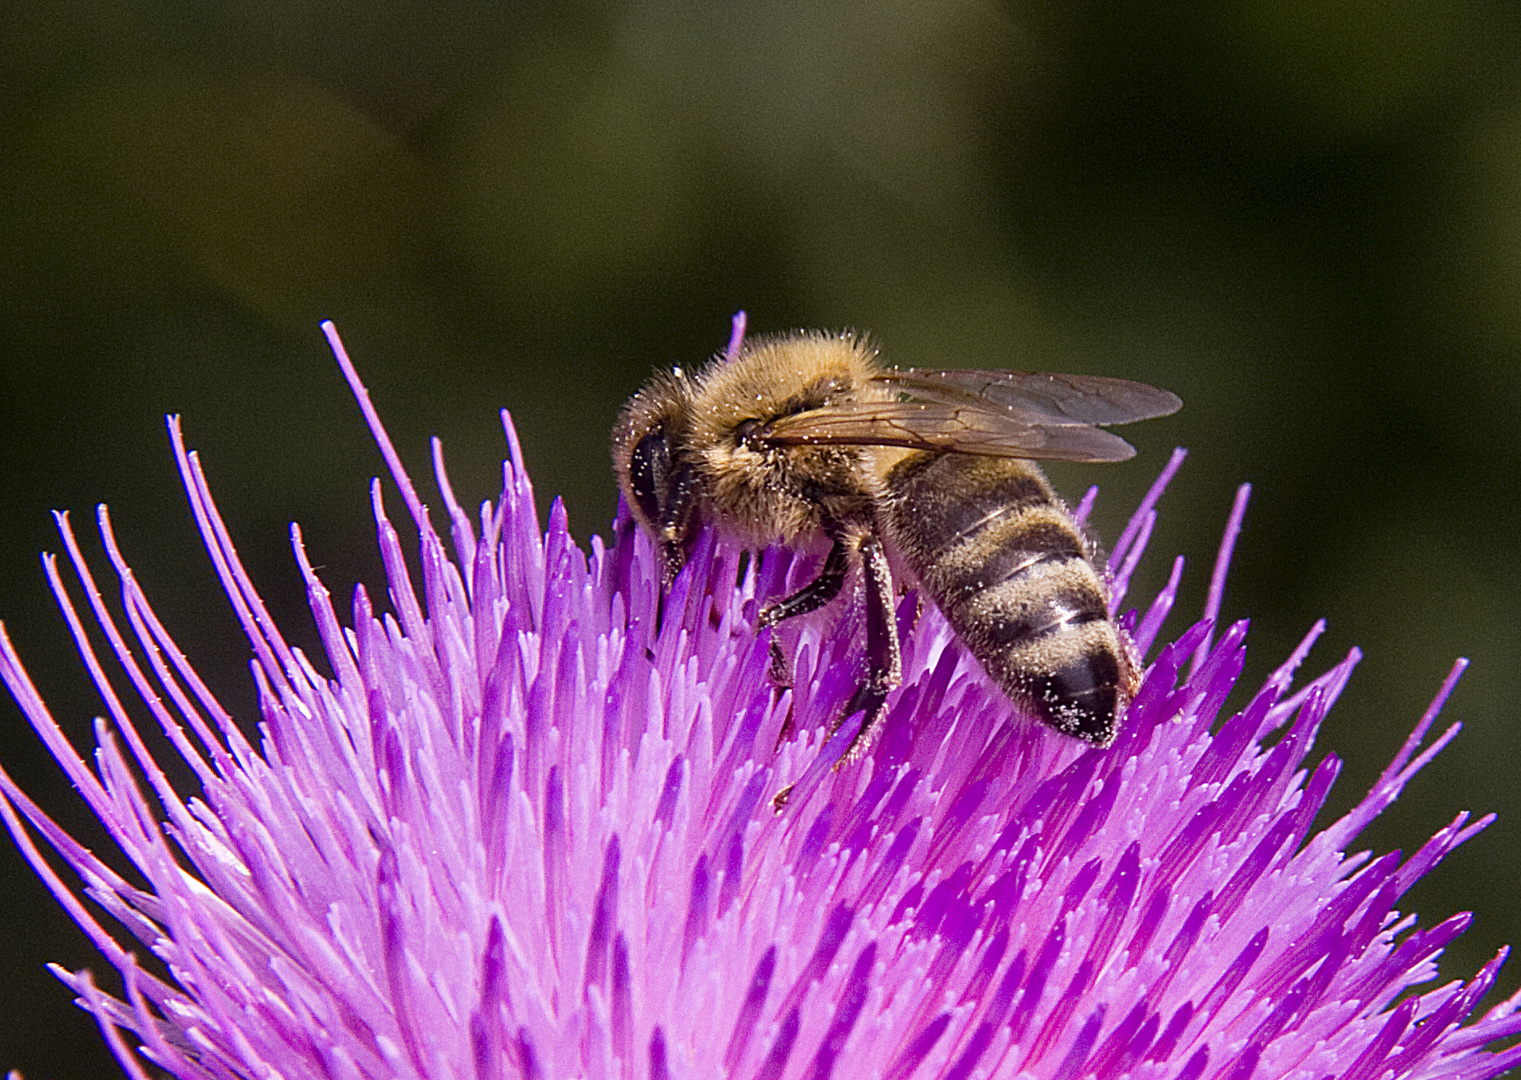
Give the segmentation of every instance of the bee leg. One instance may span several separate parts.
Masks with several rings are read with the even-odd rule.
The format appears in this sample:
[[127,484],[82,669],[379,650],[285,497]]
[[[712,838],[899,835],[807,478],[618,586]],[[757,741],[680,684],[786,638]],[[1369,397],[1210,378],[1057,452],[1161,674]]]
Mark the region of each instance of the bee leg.
[[[761,629],[773,628],[781,621],[816,610],[834,599],[840,593],[849,565],[849,545],[836,539],[817,578],[791,596],[767,605],[760,613],[758,623]],[[792,687],[793,682],[790,662],[774,630],[769,645],[769,678],[778,693]],[[791,737],[793,730],[793,718],[790,708],[777,737],[777,747]]]
[[773,635],[769,645],[768,679],[776,689],[783,690],[792,688],[793,684],[789,661],[778,639]]
[[812,612],[833,600],[842,589],[849,563],[849,545],[843,540],[836,539],[817,577],[807,585],[790,596],[767,605],[760,612],[758,622],[761,629],[772,627],[784,620]]
[[895,616],[893,581],[886,553],[876,535],[868,533],[858,542],[864,565],[868,671],[835,725],[835,729],[858,711],[864,712],[859,728],[840,760],[841,764],[853,759],[863,748],[865,739],[881,717],[888,694],[902,682],[902,663]]
[[[833,600],[841,591],[849,564],[849,546],[843,541],[836,539],[820,572],[814,580],[790,596],[765,606],[759,614],[758,625],[761,630],[772,628],[781,621],[812,612]],[[774,634],[770,646],[770,673],[774,684],[785,689],[792,685],[790,664]]]
[[[772,685],[773,704],[782,694],[793,687],[792,673],[788,659],[774,632],[768,646],[769,654],[768,679]],[[777,750],[794,735],[795,727],[793,702],[789,701],[787,712],[779,728],[773,750]]]
[[[792,674],[788,658],[774,632],[768,646],[769,654],[768,679],[772,685],[773,702],[779,699],[782,694],[793,687]],[[789,701],[787,712],[779,728],[775,743],[774,749],[779,750],[782,744],[790,740],[795,730],[794,713],[794,703]]]

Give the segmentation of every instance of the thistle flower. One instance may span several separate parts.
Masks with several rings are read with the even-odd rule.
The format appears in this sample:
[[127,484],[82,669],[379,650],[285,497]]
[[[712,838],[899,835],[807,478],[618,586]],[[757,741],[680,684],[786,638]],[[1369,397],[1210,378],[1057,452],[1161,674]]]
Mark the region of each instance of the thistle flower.
[[[1235,716],[1219,715],[1242,670],[1245,625],[1210,634],[1245,491],[1227,529],[1206,619],[1156,648],[1182,569],[1128,626],[1150,666],[1116,745],[1099,751],[1012,713],[932,608],[916,618],[881,739],[861,761],[834,770],[849,733],[823,734],[850,691],[860,653],[849,637],[806,626],[795,656],[795,691],[774,692],[755,606],[807,577],[809,560],[775,549],[751,561],[705,537],[654,626],[660,561],[626,518],[586,556],[571,540],[558,502],[542,532],[510,420],[502,497],[472,521],[452,496],[436,442],[433,456],[453,554],[433,528],[330,327],[329,333],[419,531],[421,578],[415,581],[376,484],[372,494],[391,610],[382,614],[361,587],[344,626],[293,528],[292,541],[326,657],[310,658],[284,641],[239,560],[176,419],[170,435],[198,526],[251,646],[262,719],[256,746],[216,701],[152,611],[99,511],[104,548],[120,585],[120,615],[106,605],[66,516],[58,517],[65,550],[127,686],[114,685],[52,556],[46,572],[106,705],[91,764],[62,736],[8,640],[0,640],[0,677],[141,879],[129,882],[72,839],[2,773],[0,811],[21,850],[121,977],[116,997],[97,988],[89,972],[55,971],[94,1016],[129,1076],[147,1077],[147,1061],[175,1077],[501,1078],[1078,1077],[1494,1077],[1521,1057],[1485,1047],[1521,1030],[1516,998],[1472,1020],[1504,953],[1468,981],[1428,989],[1438,955],[1470,922],[1463,914],[1426,930],[1392,907],[1417,879],[1491,820],[1458,816],[1411,857],[1343,852],[1457,729],[1419,750],[1462,664],[1366,799],[1319,834],[1309,832],[1340,766],[1334,755],[1307,764],[1318,727],[1355,666],[1356,653],[1296,689],[1293,679],[1320,626]],[[1114,548],[1114,603],[1123,601],[1177,455]],[[200,781],[197,795],[176,792],[141,735],[156,725]],[[38,837],[79,876],[71,887],[39,853]],[[905,631],[917,613],[909,596],[898,609]],[[792,784],[784,814],[768,804]]]

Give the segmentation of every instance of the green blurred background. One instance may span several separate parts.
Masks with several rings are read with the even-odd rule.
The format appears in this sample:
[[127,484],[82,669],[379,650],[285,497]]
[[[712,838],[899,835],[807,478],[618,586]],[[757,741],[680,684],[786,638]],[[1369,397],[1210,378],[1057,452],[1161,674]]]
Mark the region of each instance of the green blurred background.
[[[1446,714],[1468,729],[1366,839],[1411,850],[1461,808],[1503,817],[1407,898],[1425,924],[1476,907],[1479,921],[1448,957],[1444,975],[1468,975],[1503,943],[1521,940],[1517,766],[1517,488],[1521,467],[1521,85],[1518,8],[1482,0],[994,5],[977,1],[792,4],[377,2],[223,4],[15,0],[0,15],[0,616],[63,724],[81,742],[100,709],[48,599],[36,552],[59,548],[46,511],[70,507],[86,532],[102,499],[158,610],[213,686],[244,720],[254,716],[245,645],[219,597],[175,481],[161,415],[181,411],[250,569],[296,640],[314,642],[285,536],[296,519],[335,594],[379,580],[365,485],[380,463],[315,325],[334,317],[414,473],[426,474],[428,435],[442,436],[456,487],[467,505],[496,492],[502,446],[495,410],[512,409],[541,495],[564,495],[578,536],[605,529],[615,503],[605,437],[619,404],[656,364],[694,363],[723,345],[736,307],[760,330],[805,326],[869,328],[893,363],[1065,369],[1142,378],[1181,393],[1183,413],[1130,430],[1141,456],[1121,467],[1052,470],[1071,496],[1102,480],[1097,529],[1109,541],[1174,444],[1190,446],[1135,595],[1150,595],[1179,551],[1190,564],[1174,634],[1201,608],[1214,548],[1236,483],[1256,484],[1225,613],[1254,620],[1247,680],[1261,680],[1318,616],[1332,625],[1311,663],[1318,671],[1356,644],[1368,654],[1319,744],[1348,759],[1333,809],[1350,806],[1393,754],[1457,654],[1475,661]],[[0,1063],[35,1078],[113,1075],[98,1034],[41,965],[101,966],[8,842],[0,843],[0,888],[8,932],[0,970]],[[0,708],[0,756],[11,773],[92,846],[102,842],[8,700]]]

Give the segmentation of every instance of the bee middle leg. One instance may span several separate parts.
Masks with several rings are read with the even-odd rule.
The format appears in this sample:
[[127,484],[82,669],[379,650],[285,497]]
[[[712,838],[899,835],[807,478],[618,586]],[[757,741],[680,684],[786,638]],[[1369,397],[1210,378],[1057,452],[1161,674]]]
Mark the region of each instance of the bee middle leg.
[[893,580],[886,553],[877,537],[869,532],[858,543],[864,566],[868,672],[831,730],[837,730],[844,721],[859,711],[864,713],[860,725],[840,761],[844,763],[859,754],[869,733],[882,716],[887,696],[902,681],[902,662],[895,615]]

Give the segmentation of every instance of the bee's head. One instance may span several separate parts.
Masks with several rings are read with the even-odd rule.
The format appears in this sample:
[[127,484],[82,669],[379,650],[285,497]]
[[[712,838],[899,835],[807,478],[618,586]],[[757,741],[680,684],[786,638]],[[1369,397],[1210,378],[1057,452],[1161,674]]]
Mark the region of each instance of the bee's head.
[[613,459],[623,493],[635,519],[659,545],[663,563],[663,585],[669,587],[686,560],[699,523],[695,512],[697,475],[686,449],[687,416],[691,392],[691,381],[679,370],[660,374],[628,402],[613,433]]

